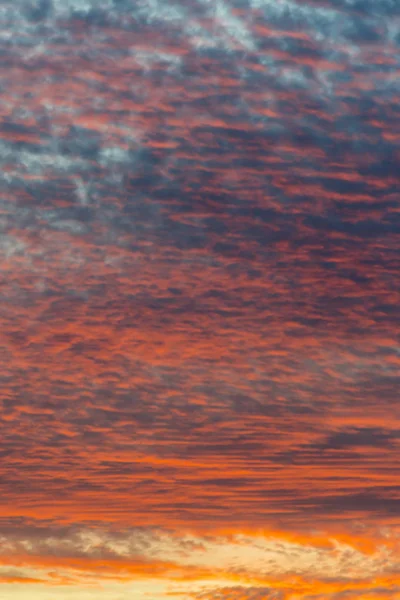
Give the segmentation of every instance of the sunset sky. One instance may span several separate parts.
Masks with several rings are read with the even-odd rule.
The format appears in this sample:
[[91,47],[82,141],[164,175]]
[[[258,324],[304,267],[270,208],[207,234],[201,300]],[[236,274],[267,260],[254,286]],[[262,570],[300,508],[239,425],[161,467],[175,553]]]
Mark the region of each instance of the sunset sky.
[[400,1],[387,0],[1,0],[0,17],[0,600],[400,600]]

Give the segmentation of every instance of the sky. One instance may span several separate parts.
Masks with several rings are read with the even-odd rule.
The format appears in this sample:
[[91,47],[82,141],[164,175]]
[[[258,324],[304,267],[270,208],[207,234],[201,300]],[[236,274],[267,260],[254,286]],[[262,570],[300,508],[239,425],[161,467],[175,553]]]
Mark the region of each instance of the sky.
[[400,600],[400,95],[400,2],[394,0],[2,0],[0,12],[0,600]]

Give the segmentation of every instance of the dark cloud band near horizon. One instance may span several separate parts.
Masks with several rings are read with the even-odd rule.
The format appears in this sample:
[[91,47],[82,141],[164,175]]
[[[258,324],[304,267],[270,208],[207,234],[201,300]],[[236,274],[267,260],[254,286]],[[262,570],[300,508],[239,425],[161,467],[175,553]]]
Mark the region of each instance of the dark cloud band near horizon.
[[185,600],[326,600],[400,598],[400,406],[398,399],[400,376],[400,5],[396,0],[176,0],[172,4],[159,0],[13,0],[0,6],[0,180],[0,599],[164,600],[172,594]]

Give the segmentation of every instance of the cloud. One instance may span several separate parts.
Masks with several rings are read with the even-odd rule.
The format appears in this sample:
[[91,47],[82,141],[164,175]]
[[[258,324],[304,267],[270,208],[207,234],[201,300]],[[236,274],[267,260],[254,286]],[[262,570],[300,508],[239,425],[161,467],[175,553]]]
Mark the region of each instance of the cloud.
[[[174,1],[17,0],[0,6],[0,49],[5,63],[0,134],[1,197],[0,202],[1,509],[3,517],[3,580],[41,580],[63,588],[121,583],[122,591],[103,591],[124,598],[145,593],[158,598],[148,581],[157,579],[161,598],[191,578],[183,593],[313,600],[397,594],[398,544],[393,528],[398,519],[399,386],[399,231],[398,4],[390,0],[324,0]],[[281,532],[259,538],[253,532],[274,527]],[[128,586],[142,576],[148,580],[138,592]],[[310,530],[325,532],[316,542]],[[288,542],[283,532],[298,532]]]
[[200,592],[192,596],[197,600],[285,600],[285,595],[281,590],[276,591],[266,588],[259,588],[236,586],[231,586],[233,587],[220,588],[216,590]]
[[61,598],[68,597],[68,589],[78,589],[87,594],[109,595],[113,598],[129,591],[154,593],[157,587],[161,598],[170,592],[177,597],[192,598],[196,600],[235,600],[240,598],[251,600],[265,598],[269,600],[320,599],[339,600],[364,598],[394,597],[399,589],[397,578],[399,567],[395,529],[376,541],[372,549],[370,537],[358,541],[359,549],[354,544],[357,538],[353,535],[332,538],[325,532],[302,538],[297,534],[269,533],[203,535],[145,528],[118,530],[105,528],[103,523],[91,528],[83,526],[62,527],[48,523],[41,526],[20,522],[18,527],[2,527],[0,565],[0,578],[2,585],[12,581],[27,585],[34,582],[55,589]]
[[175,532],[143,528],[115,531],[106,529],[100,525],[95,528],[76,527],[26,528],[22,527],[2,534],[2,557],[24,556],[28,562],[30,557],[84,559],[89,566],[91,561],[106,560],[118,567],[118,561],[147,564],[153,562],[162,565],[166,571],[178,568],[203,570],[216,576],[239,574],[244,577],[262,577],[272,579],[299,576],[305,578],[324,580],[336,579],[353,581],[382,576],[396,572],[399,567],[398,560],[387,545],[377,546],[373,552],[358,549],[340,540],[329,539],[321,545],[321,539],[304,541],[286,540],[277,536],[234,534],[227,536],[220,535],[214,537],[191,534],[179,535]]

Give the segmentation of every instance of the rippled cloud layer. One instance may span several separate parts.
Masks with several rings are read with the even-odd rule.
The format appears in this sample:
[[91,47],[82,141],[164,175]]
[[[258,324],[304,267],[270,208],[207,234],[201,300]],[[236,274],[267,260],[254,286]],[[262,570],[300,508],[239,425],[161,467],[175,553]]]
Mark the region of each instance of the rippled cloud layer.
[[157,0],[13,0],[0,6],[1,95],[0,110],[0,295],[0,600],[132,599],[235,600],[371,600],[400,598],[400,405],[397,398],[400,379],[400,4],[395,0],[177,0],[171,4]]

